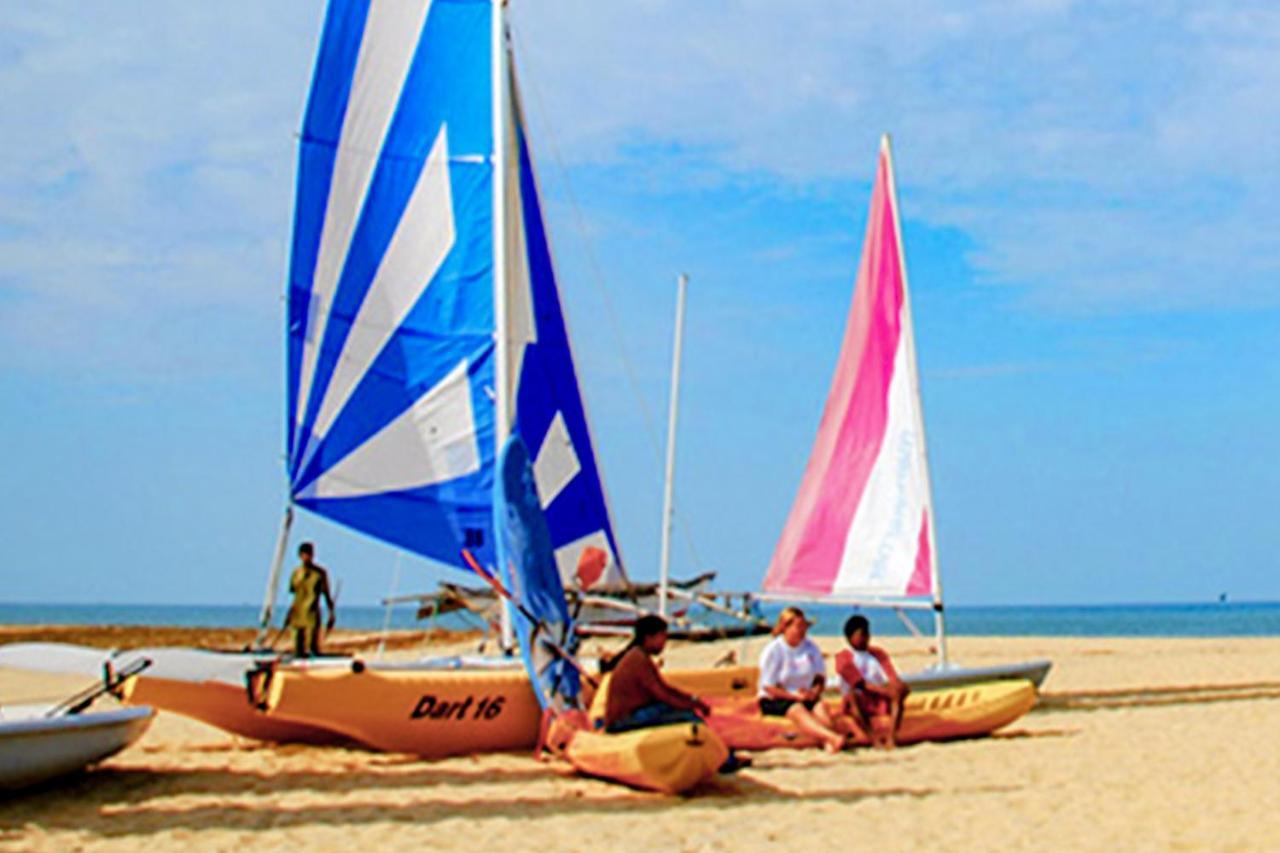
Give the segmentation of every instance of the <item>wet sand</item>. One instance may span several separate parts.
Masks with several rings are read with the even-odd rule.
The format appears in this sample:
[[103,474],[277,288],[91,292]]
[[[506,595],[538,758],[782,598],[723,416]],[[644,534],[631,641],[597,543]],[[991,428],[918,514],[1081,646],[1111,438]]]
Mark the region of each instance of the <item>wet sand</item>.
[[[561,766],[510,753],[433,762],[354,749],[262,745],[235,738],[193,721],[163,712],[142,741],[83,776],[0,802],[0,847],[7,849],[388,849],[583,849],[736,850],[785,846],[803,850],[1051,848],[1082,849],[1268,849],[1280,842],[1280,639],[1170,639],[956,638],[951,657],[971,666],[1046,656],[1056,661],[1038,709],[992,738],[913,746],[890,752],[859,750],[832,757],[816,752],[760,753],[751,769],[720,779],[688,798],[666,798],[574,776]],[[11,702],[70,693],[85,679],[0,670],[0,699]],[[764,640],[670,648],[668,665],[709,663],[731,652],[752,661]],[[920,642],[891,638],[885,642],[907,671],[931,659]],[[138,645],[119,635],[106,645]]]

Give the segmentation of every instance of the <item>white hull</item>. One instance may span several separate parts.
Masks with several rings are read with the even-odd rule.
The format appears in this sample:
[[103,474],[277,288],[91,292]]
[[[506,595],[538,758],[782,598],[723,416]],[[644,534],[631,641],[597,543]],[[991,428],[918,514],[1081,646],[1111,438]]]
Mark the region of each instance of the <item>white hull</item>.
[[935,667],[902,676],[904,682],[916,689],[940,689],[996,680],[1008,680],[1013,679],[1030,681],[1039,690],[1053,663],[1049,660],[1039,659],[1022,662],[981,667],[961,667],[955,666]]
[[46,706],[16,706],[5,710],[0,725],[0,790],[17,790],[81,770],[118,752],[134,742],[146,732],[156,712],[146,706],[47,718],[42,716]]

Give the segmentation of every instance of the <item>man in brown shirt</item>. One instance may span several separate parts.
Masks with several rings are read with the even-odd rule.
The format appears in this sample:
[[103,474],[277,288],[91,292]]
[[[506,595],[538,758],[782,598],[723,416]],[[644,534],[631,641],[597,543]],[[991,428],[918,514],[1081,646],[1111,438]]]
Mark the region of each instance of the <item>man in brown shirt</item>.
[[653,657],[662,652],[668,639],[668,625],[660,616],[646,615],[636,621],[633,638],[627,647],[602,667],[611,677],[604,715],[605,731],[614,732],[680,722],[695,722],[711,712],[709,707],[698,698],[666,683],[653,661]]

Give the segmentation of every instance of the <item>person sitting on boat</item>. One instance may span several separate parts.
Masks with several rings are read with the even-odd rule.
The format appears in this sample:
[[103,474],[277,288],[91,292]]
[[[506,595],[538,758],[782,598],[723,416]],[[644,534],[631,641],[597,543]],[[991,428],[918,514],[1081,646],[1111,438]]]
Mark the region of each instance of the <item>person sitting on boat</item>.
[[845,746],[847,738],[839,729],[839,725],[821,702],[825,681],[825,662],[818,647],[806,634],[811,623],[800,608],[788,607],[783,610],[773,631],[774,637],[765,647],[760,656],[758,702],[763,715],[787,717],[802,731],[820,740],[828,752],[838,752]]
[[894,748],[902,718],[905,698],[911,689],[902,681],[885,650],[870,644],[871,633],[869,619],[857,613],[845,621],[843,632],[849,647],[838,654],[835,661],[838,686],[844,698],[843,712],[858,728],[865,728],[873,745],[885,748]]
[[664,619],[655,615],[646,615],[636,619],[633,638],[621,652],[601,664],[601,672],[610,676],[603,719],[605,731],[612,733],[682,722],[697,722],[710,713],[710,708],[700,699],[669,684],[663,679],[652,659],[663,651],[668,638],[668,625]]
[[327,605],[328,613],[325,630],[333,630],[336,617],[335,607],[330,591],[327,571],[314,561],[314,546],[308,541],[299,546],[298,553],[301,563],[292,573],[289,586],[293,599],[285,624],[294,631],[294,644],[296,657],[320,656],[319,628],[322,614],[321,599]]

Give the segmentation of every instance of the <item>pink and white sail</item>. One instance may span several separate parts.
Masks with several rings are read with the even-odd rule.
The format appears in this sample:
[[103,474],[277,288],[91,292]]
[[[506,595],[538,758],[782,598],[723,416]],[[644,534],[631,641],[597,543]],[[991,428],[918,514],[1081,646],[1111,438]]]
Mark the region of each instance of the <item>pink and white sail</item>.
[[812,597],[885,598],[939,596],[929,484],[904,254],[902,247],[888,138],[882,140],[857,282],[837,367],[813,449],[796,499],[773,556],[763,587],[767,592]]

